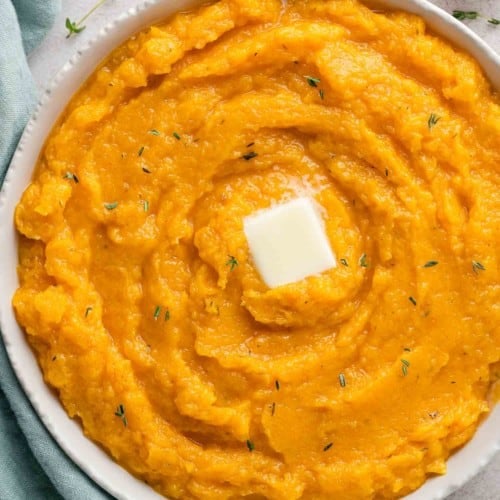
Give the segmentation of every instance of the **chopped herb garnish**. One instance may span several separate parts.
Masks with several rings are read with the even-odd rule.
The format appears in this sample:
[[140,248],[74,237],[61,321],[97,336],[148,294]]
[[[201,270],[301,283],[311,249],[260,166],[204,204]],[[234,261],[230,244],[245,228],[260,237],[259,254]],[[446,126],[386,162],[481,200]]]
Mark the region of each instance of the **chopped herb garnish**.
[[367,255],[364,253],[363,253],[359,260],[359,266],[367,268],[368,266]]
[[438,123],[441,118],[435,114],[433,112],[429,117],[428,122],[428,127],[430,131],[437,123]]
[[79,26],[77,22],[73,22],[68,18],[66,18],[65,25],[65,26],[68,31],[68,35],[67,33],[66,38],[70,38],[73,34],[77,34],[81,32],[85,29],[85,26]]
[[145,167],[142,167],[142,171],[147,174],[151,174],[151,171]]
[[115,412],[115,416],[119,417],[122,421],[124,426],[127,427],[128,424],[127,419],[125,413],[125,408],[121,403],[117,408]]
[[249,148],[255,145],[255,142],[251,142],[245,146],[247,147],[248,148]]
[[323,451],[325,452],[329,450],[333,445],[333,443],[332,442],[328,443],[328,444],[324,446]]
[[149,208],[149,202],[147,200],[143,200],[142,203],[143,204],[143,208],[144,212],[148,212]]
[[138,155],[139,157],[142,156],[143,153],[145,148],[144,146],[141,146],[138,151]]
[[87,27],[83,24],[90,15],[102,5],[106,0],[100,0],[77,22],[73,22],[68,18],[66,17],[65,26],[68,31],[66,38],[70,38],[73,34],[77,34],[81,32]]
[[343,259],[340,259],[340,263],[346,267],[348,267],[348,262],[345,258],[341,258]]
[[181,136],[176,132],[172,132],[174,133],[172,134],[175,139],[180,140],[181,140]]
[[274,416],[276,408],[276,404],[274,401],[271,406],[271,416]]
[[52,361],[55,361],[57,358],[55,355],[52,357]]
[[453,17],[454,17],[459,20],[473,20],[478,18],[479,14],[477,11],[470,11],[454,10],[453,13]]
[[79,183],[79,180],[77,176],[73,173],[68,171],[63,177],[65,179],[73,180],[75,183]]
[[229,257],[227,261],[226,262],[226,266],[230,266],[230,271],[233,271],[238,265],[239,264],[237,260],[234,256],[230,255],[227,257]]
[[258,154],[256,152],[252,151],[248,153],[247,153],[242,156],[243,159],[247,161],[254,158],[258,156]]
[[408,375],[408,367],[410,366],[410,362],[405,359],[401,359],[402,367],[402,372],[405,377]]
[[275,380],[275,386],[277,391],[281,390],[280,389],[280,384],[279,380]]
[[426,268],[434,267],[435,266],[440,262],[431,260],[431,261],[426,262],[423,267]]
[[482,263],[477,261],[472,261],[472,268],[474,272],[474,273],[478,274],[479,271],[485,271],[486,269]]
[[305,78],[308,84],[312,87],[317,87],[320,82],[320,80],[321,79],[310,76],[306,76],[303,78]]
[[152,129],[148,131],[148,133],[155,136],[159,136],[160,134],[160,132],[156,129]]
[[494,25],[500,25],[500,20],[495,18],[490,18],[488,21],[489,24]]
[[170,319],[170,311],[167,309],[164,316],[164,320],[167,321]]
[[161,306],[156,306],[154,313],[154,320],[157,320],[160,315],[161,311]]
[[411,303],[415,306],[417,305],[416,299],[413,297],[411,296],[408,298]]
[[323,89],[320,89],[319,91],[319,95],[322,101],[323,99],[324,101],[325,94]]
[[341,387],[345,387],[346,386],[346,382],[345,375],[342,373],[340,373],[338,379],[339,377],[339,382]]
[[85,318],[87,318],[90,313],[93,309],[92,307],[87,307],[85,313]]
[[255,446],[253,442],[249,439],[246,442],[247,447],[250,452],[253,452],[255,450]]
[[105,203],[104,205],[106,209],[110,211],[116,209],[118,205],[118,202],[114,202],[110,203]]
[[389,173],[388,169],[386,167],[385,172],[385,176],[388,177]]
[[403,350],[407,352],[411,352],[411,349],[407,347],[406,346]]

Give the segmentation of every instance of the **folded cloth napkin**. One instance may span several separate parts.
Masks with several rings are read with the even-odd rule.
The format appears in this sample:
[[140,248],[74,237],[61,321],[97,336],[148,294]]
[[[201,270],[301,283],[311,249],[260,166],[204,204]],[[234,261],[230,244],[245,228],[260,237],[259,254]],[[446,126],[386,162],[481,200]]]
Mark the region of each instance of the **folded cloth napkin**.
[[[0,340],[0,500],[47,500],[63,498],[73,500],[102,500],[110,498],[68,458],[51,437],[29,403],[10,366],[3,344]],[[27,62],[26,55],[40,42],[51,26],[60,7],[60,0],[0,0],[0,188],[11,158],[20,136],[36,102],[37,96]]]

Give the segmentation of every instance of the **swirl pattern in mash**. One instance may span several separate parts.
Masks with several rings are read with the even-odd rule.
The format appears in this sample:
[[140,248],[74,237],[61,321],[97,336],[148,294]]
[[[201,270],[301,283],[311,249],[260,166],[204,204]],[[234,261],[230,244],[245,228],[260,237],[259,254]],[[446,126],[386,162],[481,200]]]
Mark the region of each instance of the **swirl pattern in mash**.
[[[488,397],[500,370],[500,312],[498,307],[500,118],[499,99],[471,58],[427,31],[422,19],[403,13],[374,11],[354,0],[319,1],[221,0],[139,33],[114,52],[76,94],[46,143],[35,176],[17,208],[16,223],[20,233],[20,288],[14,298],[15,309],[41,364],[47,382],[57,389],[68,414],[81,420],[85,433],[100,444],[122,465],[171,498],[396,498],[416,489],[428,475],[444,473],[448,454],[468,440],[489,410]],[[320,205],[329,240],[340,266],[290,285],[268,290],[253,265],[243,230],[243,217],[297,196],[310,196]]]

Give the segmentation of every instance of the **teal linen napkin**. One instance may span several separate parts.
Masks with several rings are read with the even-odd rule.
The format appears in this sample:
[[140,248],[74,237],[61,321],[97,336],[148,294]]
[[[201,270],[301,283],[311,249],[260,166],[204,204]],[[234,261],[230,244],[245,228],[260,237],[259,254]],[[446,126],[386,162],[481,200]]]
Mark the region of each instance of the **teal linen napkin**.
[[[110,498],[71,461],[53,440],[34,411],[19,384],[10,366],[3,343],[0,341],[0,500],[48,500],[64,498],[70,500],[104,500]],[[36,92],[25,56],[40,42],[52,25],[60,6],[60,0],[0,0],[0,182],[1,186],[12,155],[36,102]]]

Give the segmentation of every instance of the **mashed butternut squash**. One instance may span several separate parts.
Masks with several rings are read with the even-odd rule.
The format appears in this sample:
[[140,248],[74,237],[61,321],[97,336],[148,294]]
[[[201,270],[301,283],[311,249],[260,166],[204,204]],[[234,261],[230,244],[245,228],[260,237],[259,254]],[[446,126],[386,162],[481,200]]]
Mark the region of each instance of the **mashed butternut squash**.
[[[473,59],[427,31],[421,18],[399,12],[375,12],[357,0],[295,1],[220,0],[139,33],[111,54],[74,97],[48,139],[34,177],[17,207],[16,224],[22,236],[19,248],[20,287],[12,301],[48,383],[56,389],[69,416],[80,419],[85,433],[109,452],[117,462],[171,498],[365,499],[401,497],[420,486],[428,475],[445,473],[447,456],[471,437],[488,410],[490,389],[500,372],[499,250],[500,246],[500,101]],[[253,265],[243,231],[243,218],[261,209],[300,196],[311,196],[322,208],[329,240],[339,260],[338,267],[289,285],[268,290]]]

